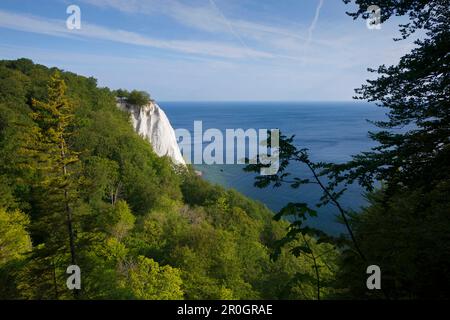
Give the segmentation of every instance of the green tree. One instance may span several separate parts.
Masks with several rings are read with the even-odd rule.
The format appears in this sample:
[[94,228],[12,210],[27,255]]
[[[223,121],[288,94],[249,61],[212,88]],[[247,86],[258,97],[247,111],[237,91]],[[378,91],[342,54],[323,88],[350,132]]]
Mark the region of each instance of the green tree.
[[[134,132],[129,123],[129,116],[116,107],[116,94],[106,88],[98,88],[96,80],[67,72],[60,72],[67,86],[63,99],[46,88],[56,69],[34,64],[29,59],[0,62],[0,202],[8,214],[21,210],[30,218],[28,229],[34,246],[31,253],[23,252],[19,259],[11,260],[0,267],[0,298],[69,299],[73,296],[66,287],[66,267],[71,264],[70,241],[67,223],[66,204],[71,208],[76,261],[82,270],[82,290],[79,296],[84,299],[158,299],[181,298],[199,299],[314,298],[316,294],[313,265],[305,255],[295,257],[286,247],[277,261],[270,260],[273,244],[285,235],[286,221],[272,221],[273,213],[262,204],[255,202],[234,191],[210,184],[187,170],[177,174],[169,160],[157,156],[152,150],[151,145]],[[335,252],[332,247],[311,241],[319,270],[321,298],[330,295],[326,282],[334,275],[326,272],[324,261],[330,264]],[[61,139],[52,139],[61,120],[55,106],[66,105],[60,113],[67,121],[62,125],[66,159],[61,157]],[[67,175],[63,174],[62,164],[66,164]],[[296,274],[307,274],[301,279]],[[65,163],[70,158],[75,162]]]
[[[385,1],[381,9],[382,23],[393,16],[409,15],[409,22],[400,26],[401,39],[405,39],[418,30],[425,30],[425,38],[414,41],[417,47],[400,59],[397,66],[383,66],[368,71],[380,74],[379,78],[368,82],[357,90],[357,98],[374,102],[388,110],[388,121],[373,122],[382,130],[369,134],[378,144],[374,149],[355,156],[351,161],[342,164],[310,162],[307,150],[294,146],[293,138],[281,137],[280,146],[280,171],[276,175],[257,178],[256,185],[262,188],[272,184],[276,187],[287,184],[294,188],[311,183],[318,184],[324,192],[319,205],[332,203],[339,209],[342,222],[346,225],[350,239],[332,239],[321,232],[304,226],[304,220],[316,213],[303,203],[290,203],[275,217],[290,216],[294,219],[287,235],[279,244],[285,245],[296,241],[300,235],[313,234],[321,239],[340,245],[344,245],[340,262],[342,290],[347,282],[347,291],[351,297],[373,296],[379,298],[382,294],[367,291],[364,280],[367,264],[377,264],[382,266],[385,281],[382,287],[384,297],[408,298],[415,297],[448,297],[448,266],[450,261],[448,255],[432,248],[448,248],[450,243],[442,227],[449,225],[448,200],[440,197],[444,192],[450,192],[448,182],[450,178],[450,157],[449,62],[449,0],[424,1],[414,0],[409,1]],[[371,205],[359,216],[347,211],[339,204],[339,198],[346,190],[347,186],[356,182],[370,191],[374,190],[377,182],[383,182],[382,190],[371,196]],[[287,170],[292,161],[306,165],[310,170],[312,177],[293,177]],[[374,2],[368,0],[343,0],[347,3],[354,2],[358,9],[349,16],[368,18],[367,8]],[[308,247],[293,247],[294,252],[309,253]],[[262,164],[248,166],[247,171],[259,171]],[[441,281],[430,273],[431,268]],[[427,279],[418,279],[427,274]]]
[[29,217],[25,214],[18,210],[8,211],[1,207],[0,208],[0,294],[0,299],[11,299],[20,296],[18,288],[20,284],[17,278],[17,273],[23,266],[26,262],[27,255],[31,252],[32,248],[31,238],[28,232],[30,221]]
[[136,261],[130,263],[127,276],[127,280],[134,295],[137,299],[156,300],[177,300],[183,298],[183,293],[181,288],[182,282],[179,270],[168,266],[159,266],[159,264],[153,260],[142,256],[139,256]]
[[[394,15],[409,15],[410,21],[400,27],[402,38],[407,38],[414,32],[421,29],[425,30],[426,38],[414,41],[417,47],[401,58],[396,66],[381,66],[376,69],[369,69],[370,72],[379,74],[379,79],[371,80],[355,91],[359,94],[355,98],[376,102],[379,106],[387,109],[388,121],[374,122],[382,131],[370,134],[372,139],[378,142],[378,146],[367,152],[355,156],[352,161],[341,165],[330,165],[329,175],[339,181],[357,181],[371,191],[375,181],[384,181],[388,190],[406,187],[433,187],[437,181],[450,178],[450,165],[447,160],[450,156],[450,146],[448,138],[450,134],[450,122],[448,97],[450,93],[449,58],[448,52],[450,35],[449,10],[449,0],[421,1],[413,1],[387,2],[381,11],[383,22]],[[360,16],[367,18],[365,11],[370,1],[357,0],[358,10],[350,15],[356,18]],[[394,130],[402,127],[405,130]]]
[[64,81],[60,76],[58,72],[51,78],[48,90],[48,102],[43,102],[33,99],[32,104],[33,109],[32,118],[37,124],[35,137],[37,137],[36,145],[26,147],[38,158],[46,177],[41,182],[42,185],[50,187],[55,194],[63,199],[59,214],[65,218],[67,225],[71,259],[72,264],[76,264],[75,240],[74,235],[71,203],[76,197],[76,185],[69,168],[79,161],[78,154],[68,148],[67,138],[70,133],[68,129],[73,118],[73,108],[66,97],[65,94],[67,88]]
[[112,225],[109,231],[111,235],[120,241],[125,237],[134,226],[136,218],[135,218],[126,202],[120,199],[114,206],[113,211],[113,215],[110,220],[111,220]]
[[142,91],[132,90],[127,97],[127,102],[133,105],[135,105],[141,107],[147,104],[151,101],[150,96],[147,92],[143,91]]
[[30,252],[32,247],[31,239],[27,230],[30,223],[29,217],[23,213],[17,210],[8,213],[4,208],[0,208],[0,267],[4,264],[10,261],[24,258],[24,254]]
[[[374,190],[375,181],[382,181],[382,188],[369,196],[370,206],[352,219],[356,235],[372,263],[380,265],[383,272],[383,287],[386,294],[393,298],[448,298],[450,285],[449,270],[450,258],[447,252],[450,245],[447,231],[450,221],[448,213],[449,199],[444,194],[449,194],[450,166],[450,106],[448,102],[449,87],[450,4],[448,0],[438,0],[426,1],[415,0],[384,3],[381,12],[382,22],[394,16],[408,15],[409,21],[399,26],[402,40],[420,29],[426,35],[415,42],[416,48],[401,58],[397,65],[383,66],[368,71],[378,74],[379,78],[371,80],[356,90],[357,98],[375,102],[380,106],[387,109],[388,120],[375,122],[381,131],[369,134],[379,145],[367,152],[354,156],[351,162],[337,165],[331,164],[322,172],[335,181],[347,184],[356,181],[369,190]],[[365,268],[350,252],[345,252],[342,258],[340,279],[342,287],[348,287],[349,297],[365,295],[379,297],[376,293],[368,293],[362,281],[355,281],[355,274],[361,275]],[[356,0],[357,10],[350,16],[367,18],[365,11],[370,1]]]
[[119,89],[114,92],[117,97],[120,98],[128,98],[130,94],[127,90],[123,89]]
[[[31,116],[35,123],[32,132],[22,149],[22,155],[25,160],[22,165],[35,172],[36,178],[32,181],[35,189],[36,205],[39,211],[35,229],[39,234],[44,245],[40,250],[36,250],[36,254],[43,254],[47,258],[66,248],[70,256],[70,264],[77,265],[76,235],[73,213],[75,204],[78,200],[78,190],[80,186],[79,180],[72,170],[78,163],[78,153],[71,150],[68,144],[68,139],[73,118],[73,107],[65,95],[67,87],[59,73],[55,73],[51,78],[48,87],[48,96],[47,101],[32,100],[32,112]],[[73,292],[77,295],[77,289]],[[68,249],[66,245],[68,241]]]

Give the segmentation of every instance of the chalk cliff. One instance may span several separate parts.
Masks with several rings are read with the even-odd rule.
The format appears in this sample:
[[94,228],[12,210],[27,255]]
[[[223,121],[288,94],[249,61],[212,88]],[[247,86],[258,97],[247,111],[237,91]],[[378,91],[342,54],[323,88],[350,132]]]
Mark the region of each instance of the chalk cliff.
[[122,100],[118,99],[117,105],[122,110],[129,112],[134,130],[152,144],[153,149],[158,156],[169,156],[176,165],[186,165],[177,143],[175,132],[168,118],[162,109],[153,101],[142,107],[129,104]]

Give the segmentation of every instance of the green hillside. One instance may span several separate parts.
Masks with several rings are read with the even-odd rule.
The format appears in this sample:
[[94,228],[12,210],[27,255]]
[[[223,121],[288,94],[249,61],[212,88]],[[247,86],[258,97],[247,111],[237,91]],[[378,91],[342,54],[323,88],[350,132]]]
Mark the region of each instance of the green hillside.
[[[196,176],[191,168],[187,171],[174,167],[169,159],[157,157],[149,144],[133,131],[127,114],[117,109],[114,94],[109,88],[99,88],[95,79],[35,64],[27,59],[0,61],[0,298],[9,299],[245,299],[314,299],[317,295],[317,270],[321,280],[321,297],[332,297],[335,293],[328,285],[333,280],[337,254],[330,244],[317,244],[312,238],[307,241],[317,256],[313,262],[308,255],[294,256],[285,248],[277,260],[271,259],[275,242],[284,236],[288,226],[287,222],[277,222],[272,219],[273,213],[261,204],[247,198],[233,190],[227,190],[209,183]],[[80,265],[82,278],[81,290],[76,295],[66,287],[66,267],[72,264]]]

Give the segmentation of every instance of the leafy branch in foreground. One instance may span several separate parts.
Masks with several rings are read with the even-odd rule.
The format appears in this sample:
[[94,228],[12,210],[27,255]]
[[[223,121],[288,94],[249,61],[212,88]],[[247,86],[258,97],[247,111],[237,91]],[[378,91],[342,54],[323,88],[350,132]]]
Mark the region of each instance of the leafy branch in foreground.
[[[450,94],[450,59],[449,50],[450,28],[450,0],[436,0],[430,1],[412,0],[410,1],[388,1],[383,4],[381,12],[382,23],[392,16],[409,15],[409,21],[399,26],[402,38],[406,38],[419,29],[425,31],[426,38],[413,41],[416,47],[401,58],[398,64],[390,66],[382,65],[375,69],[370,68],[369,72],[378,74],[378,78],[370,80],[357,89],[355,99],[366,100],[386,109],[387,120],[373,122],[381,131],[369,133],[372,140],[377,141],[377,146],[371,150],[354,156],[352,160],[343,164],[329,165],[324,173],[338,181],[351,183],[356,181],[371,192],[375,181],[383,181],[390,195],[400,192],[405,188],[415,189],[419,188],[432,189],[443,179],[449,179],[450,127],[450,118],[448,98]],[[365,9],[373,2],[366,0],[343,0],[347,3],[354,2],[359,7],[357,11],[349,14],[355,19],[361,16],[366,19]]]
[[[310,160],[307,149],[298,149],[293,143],[295,136],[287,137],[280,134],[279,149],[279,170],[275,175],[259,176],[255,177],[255,187],[264,188],[270,185],[276,188],[286,184],[295,189],[299,188],[301,185],[312,184],[318,185],[322,191],[322,196],[317,206],[319,207],[332,203],[338,210],[341,218],[347,230],[354,247],[358,255],[364,260],[366,260],[365,256],[361,249],[353,232],[348,218],[348,214],[338,200],[342,194],[346,191],[346,187],[336,192],[335,190],[338,185],[335,181],[331,180],[327,185],[321,180],[322,173],[322,169],[326,168],[329,164],[321,163],[315,163]],[[298,235],[312,234],[319,237],[320,241],[328,241],[332,239],[323,232],[303,225],[308,217],[313,217],[317,216],[317,212],[309,207],[306,203],[287,203],[274,218],[278,220],[284,217],[293,217],[294,219],[289,228],[287,235],[278,243],[280,247],[297,239]],[[293,163],[298,163],[306,166],[313,176],[311,178],[293,177],[291,173],[287,172],[288,166]],[[256,164],[250,164],[245,167],[243,171],[252,172],[259,172],[261,168],[269,166],[262,163],[258,160]],[[267,142],[269,148],[270,146],[270,131]],[[302,250],[298,248],[294,250]]]

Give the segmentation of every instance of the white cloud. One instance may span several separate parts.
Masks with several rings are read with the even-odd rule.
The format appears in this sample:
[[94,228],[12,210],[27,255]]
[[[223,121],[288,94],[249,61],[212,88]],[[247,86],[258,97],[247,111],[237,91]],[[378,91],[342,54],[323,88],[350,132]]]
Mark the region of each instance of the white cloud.
[[39,19],[35,17],[31,16],[27,16],[6,11],[0,10],[0,27],[16,30],[43,34],[55,36],[68,36],[66,26],[64,22],[60,22],[49,20]]
[[54,20],[28,15],[27,16],[6,11],[0,9],[0,27],[16,30],[61,37],[86,38],[111,41],[116,42],[160,49],[170,50],[183,53],[201,55],[205,55],[226,58],[244,58],[248,57],[261,58],[270,58],[274,56],[270,53],[225,43],[224,42],[202,41],[170,40],[164,40],[153,38],[137,33],[123,30],[107,28],[93,24],[83,22],[81,30],[68,30],[65,26],[65,21],[59,20]]
[[138,1],[134,0],[80,0],[86,3],[103,8],[112,8],[121,12],[130,13],[151,15],[156,14],[162,14],[168,16],[176,21],[180,24],[185,26],[212,33],[220,32],[225,33],[233,33],[230,28],[245,32],[244,36],[258,40],[263,34],[268,34],[305,40],[305,37],[300,36],[298,32],[294,32],[289,29],[249,21],[245,21],[237,19],[232,19],[228,17],[224,19],[224,16],[213,0],[213,5],[208,5],[212,2],[205,1],[206,5],[200,6],[190,6],[174,0],[142,0]]
[[[83,48],[76,48],[41,51],[34,49],[7,49],[7,55],[4,45],[0,49],[0,57],[16,58],[26,52],[27,56],[48,65],[56,65],[78,73],[95,76],[103,83],[114,88],[124,87],[148,90],[158,99],[199,100],[305,100],[337,100],[350,99],[353,94],[353,88],[358,87],[368,76],[366,68],[395,62],[404,53],[411,49],[411,42],[393,42],[392,37],[397,34],[395,27],[384,25],[381,31],[367,30],[364,23],[359,24],[346,17],[344,21],[322,19],[319,25],[316,18],[303,24],[303,30],[286,21],[277,25],[268,24],[265,20],[247,21],[236,17],[236,12],[227,11],[226,19],[236,33],[246,42],[242,45],[226,24],[224,17],[205,0],[201,7],[191,7],[174,0],[157,1],[153,0],[83,0],[84,2],[119,10],[126,15],[160,15],[159,19],[164,19],[202,32],[189,33],[189,40],[181,38],[161,38],[140,33],[92,24],[83,21],[81,30],[66,30],[65,21],[19,14],[0,10],[0,27],[58,37],[88,40]],[[121,50],[114,51],[115,46],[108,46],[107,50],[95,50],[89,44],[101,41],[108,41],[130,45],[125,52]],[[156,56],[153,50],[142,50],[133,46],[165,50]],[[305,46],[308,42],[308,26],[314,33],[306,51]],[[215,41],[195,40],[197,35],[204,39],[214,37]],[[323,15],[327,14],[327,1],[323,8]],[[180,37],[187,32],[179,32]]]
[[[168,17],[183,26],[214,34],[218,39],[228,34],[234,37],[238,50],[234,47],[233,51],[243,52],[256,50],[258,52],[248,56],[293,61],[304,63],[320,63],[326,65],[346,66],[359,63],[363,60],[368,61],[367,57],[374,48],[386,47],[385,51],[393,51],[385,45],[391,41],[391,35],[386,39],[385,34],[391,34],[389,31],[377,34],[371,33],[371,47],[363,44],[368,37],[365,25],[361,24],[359,29],[355,28],[356,23],[348,18],[343,25],[329,25],[325,20],[319,31],[318,22],[320,12],[327,4],[322,0],[318,0],[315,10],[312,14],[313,18],[309,25],[305,24],[304,30],[299,30],[297,25],[289,25],[289,21],[282,25],[275,25],[233,18],[229,16],[225,17],[218,7],[206,0],[203,5],[189,5],[176,0],[82,0],[83,2],[102,8],[111,8],[129,14],[162,15]],[[244,53],[238,57],[245,57]],[[229,55],[236,56],[235,52]],[[313,32],[317,33],[313,38]]]

